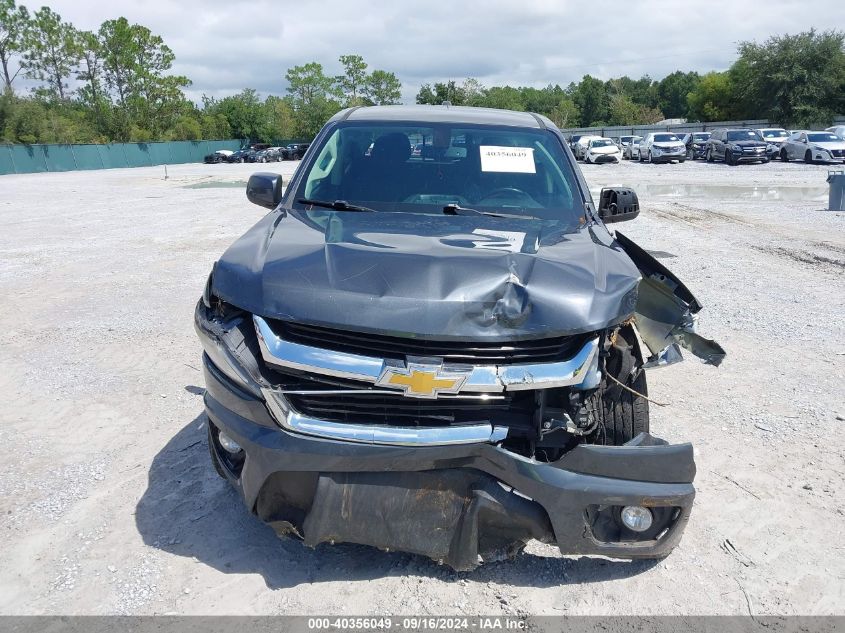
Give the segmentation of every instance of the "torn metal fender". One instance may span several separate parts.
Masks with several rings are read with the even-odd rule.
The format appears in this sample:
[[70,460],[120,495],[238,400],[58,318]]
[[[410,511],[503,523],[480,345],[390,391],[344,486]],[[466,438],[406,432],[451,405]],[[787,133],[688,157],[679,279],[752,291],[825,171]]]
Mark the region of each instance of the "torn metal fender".
[[718,366],[727,354],[719,344],[696,333],[694,315],[700,311],[702,306],[688,288],[670,271],[645,250],[621,233],[615,232],[616,241],[643,274],[639,286],[634,322],[641,338],[652,354],[648,362],[653,366],[661,366],[660,355],[676,344],[688,350],[708,364]]

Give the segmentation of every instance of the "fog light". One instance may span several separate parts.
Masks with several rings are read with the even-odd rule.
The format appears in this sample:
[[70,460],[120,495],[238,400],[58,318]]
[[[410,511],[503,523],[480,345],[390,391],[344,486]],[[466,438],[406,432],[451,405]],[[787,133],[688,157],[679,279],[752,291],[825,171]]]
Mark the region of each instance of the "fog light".
[[[240,445],[237,442],[222,431],[219,431],[218,438],[221,445],[226,451],[230,453],[235,454],[239,453],[242,449]],[[650,525],[650,518],[649,523]]]
[[651,527],[653,520],[653,515],[649,509],[639,506],[624,506],[621,512],[621,520],[626,527],[636,532],[642,532],[646,531]]

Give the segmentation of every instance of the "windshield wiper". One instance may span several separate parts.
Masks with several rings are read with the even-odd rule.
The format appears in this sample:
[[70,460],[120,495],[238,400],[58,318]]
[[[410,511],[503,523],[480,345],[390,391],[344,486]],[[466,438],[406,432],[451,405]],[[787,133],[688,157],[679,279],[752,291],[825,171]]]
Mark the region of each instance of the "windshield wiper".
[[368,207],[351,204],[344,200],[327,201],[305,198],[299,198],[297,203],[320,207],[328,208],[339,211],[370,212],[376,212],[376,210]]
[[501,213],[489,211],[484,211],[463,207],[455,203],[451,203],[444,206],[442,210],[443,214],[450,215],[454,215],[471,216],[476,215],[494,217],[516,219],[540,219],[535,216],[531,215]]

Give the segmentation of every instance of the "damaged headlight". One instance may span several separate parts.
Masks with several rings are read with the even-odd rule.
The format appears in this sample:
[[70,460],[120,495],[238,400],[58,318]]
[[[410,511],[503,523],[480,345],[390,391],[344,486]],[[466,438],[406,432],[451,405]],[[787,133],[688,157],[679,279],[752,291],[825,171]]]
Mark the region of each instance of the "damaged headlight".
[[216,367],[237,385],[256,395],[260,395],[260,384],[263,380],[256,356],[258,350],[249,314],[214,297],[212,287],[212,277],[210,276],[201,300],[197,304],[195,311],[195,328],[206,355]]

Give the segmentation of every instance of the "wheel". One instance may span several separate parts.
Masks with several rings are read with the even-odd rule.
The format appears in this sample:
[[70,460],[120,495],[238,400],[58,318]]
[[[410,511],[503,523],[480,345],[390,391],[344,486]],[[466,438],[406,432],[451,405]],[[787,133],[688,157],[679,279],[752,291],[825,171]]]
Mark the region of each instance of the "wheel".
[[644,160],[641,152],[638,152],[638,160],[640,163],[644,162]]
[[649,150],[647,158],[647,162],[651,164],[652,163],[653,163],[652,153],[651,150]]
[[244,162],[243,158],[238,158],[237,161],[237,163],[242,163]]
[[789,162],[789,158],[787,152],[785,148],[782,148],[780,152],[780,157],[781,161],[785,162]]
[[692,149],[690,148],[688,148],[686,152],[686,159],[693,160],[694,158],[694,153]]
[[682,164],[685,162],[686,158],[681,158],[680,160],[679,158],[679,163]]
[[725,162],[727,165],[734,166],[735,162],[733,158],[733,155],[730,151],[726,150],[725,153]]
[[712,151],[709,147],[706,151],[706,162],[711,163],[715,162],[712,155]]
[[631,440],[640,433],[649,431],[649,413],[646,374],[635,350],[636,338],[631,328],[627,327],[620,330],[605,364],[605,371],[629,388],[641,395],[636,395],[605,376],[597,392],[600,401],[598,426],[591,440],[598,444],[619,446]]
[[812,164],[813,164],[812,154],[810,150],[806,150],[804,158],[805,163]]

